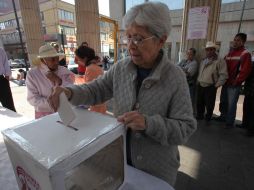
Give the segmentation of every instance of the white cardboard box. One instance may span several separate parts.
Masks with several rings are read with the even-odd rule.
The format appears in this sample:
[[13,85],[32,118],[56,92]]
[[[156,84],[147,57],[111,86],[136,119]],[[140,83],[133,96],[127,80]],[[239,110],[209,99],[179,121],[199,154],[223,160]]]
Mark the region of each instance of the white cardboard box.
[[[0,134],[0,189],[9,190],[18,190],[18,186],[16,180],[15,175],[12,168],[12,165],[9,158],[3,138],[2,134]],[[27,118],[19,114],[1,106],[0,107],[0,131],[20,125],[28,122],[34,119],[31,118]]]
[[78,130],[65,126],[58,122],[60,119],[57,113],[25,124],[25,125],[3,131],[4,139],[13,167],[16,178],[20,189],[29,187],[31,190],[35,189],[48,190],[62,190],[66,189],[70,190],[93,189],[117,189],[122,186],[124,181],[125,161],[125,131],[123,126],[117,122],[115,118],[86,110],[76,108],[75,111],[77,118],[70,124]]
[[[91,190],[112,190],[116,189],[123,190],[138,190],[142,189],[149,190],[175,190],[170,185],[160,179],[134,168],[126,165],[125,144],[125,130],[123,126],[117,122],[115,118],[97,113],[75,108],[77,118],[71,125],[79,130],[64,126],[58,122],[60,119],[57,113],[43,118],[22,124],[15,128],[6,129],[2,132],[18,185],[20,190]],[[0,183],[1,187],[5,189],[9,185]]]

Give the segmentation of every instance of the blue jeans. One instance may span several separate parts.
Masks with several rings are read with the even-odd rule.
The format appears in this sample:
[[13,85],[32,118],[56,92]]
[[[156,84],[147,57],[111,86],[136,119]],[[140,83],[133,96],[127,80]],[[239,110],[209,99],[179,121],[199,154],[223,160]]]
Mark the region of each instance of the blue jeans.
[[241,86],[223,86],[222,88],[220,100],[220,108],[221,116],[224,117],[225,117],[227,126],[228,125],[234,125],[235,117],[236,117],[237,103],[239,98]]

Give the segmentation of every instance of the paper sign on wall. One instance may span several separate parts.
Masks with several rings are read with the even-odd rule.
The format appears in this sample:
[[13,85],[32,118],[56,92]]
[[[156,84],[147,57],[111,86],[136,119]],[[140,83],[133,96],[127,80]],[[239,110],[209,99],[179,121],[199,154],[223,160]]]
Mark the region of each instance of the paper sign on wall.
[[209,14],[209,7],[197,7],[189,9],[188,20],[187,40],[196,39],[205,39],[207,35],[208,20]]

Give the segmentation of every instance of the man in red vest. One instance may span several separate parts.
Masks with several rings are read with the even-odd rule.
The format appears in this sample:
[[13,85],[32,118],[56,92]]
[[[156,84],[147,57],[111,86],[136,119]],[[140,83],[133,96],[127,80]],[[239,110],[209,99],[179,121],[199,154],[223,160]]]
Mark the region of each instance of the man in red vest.
[[225,57],[225,60],[227,64],[228,72],[228,78],[227,82],[223,85],[220,98],[220,109],[221,115],[215,120],[222,121],[226,121],[226,128],[230,128],[234,127],[234,123],[236,114],[237,104],[239,97],[242,84],[249,75],[251,71],[252,67],[251,62],[251,54],[245,49],[244,45],[247,39],[247,35],[244,33],[237,33],[234,39],[233,45],[229,52]]

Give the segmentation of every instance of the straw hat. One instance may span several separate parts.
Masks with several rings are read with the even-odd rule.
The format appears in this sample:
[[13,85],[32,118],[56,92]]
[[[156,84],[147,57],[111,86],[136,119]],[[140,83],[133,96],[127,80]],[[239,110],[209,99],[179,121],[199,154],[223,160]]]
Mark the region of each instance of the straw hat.
[[61,53],[57,53],[57,52],[54,47],[53,47],[50,45],[44,45],[39,48],[39,53],[38,58],[44,58],[51,57],[55,57],[60,56],[65,54]]
[[218,46],[213,42],[212,41],[208,41],[206,44],[205,49],[209,48],[213,48],[218,49]]

